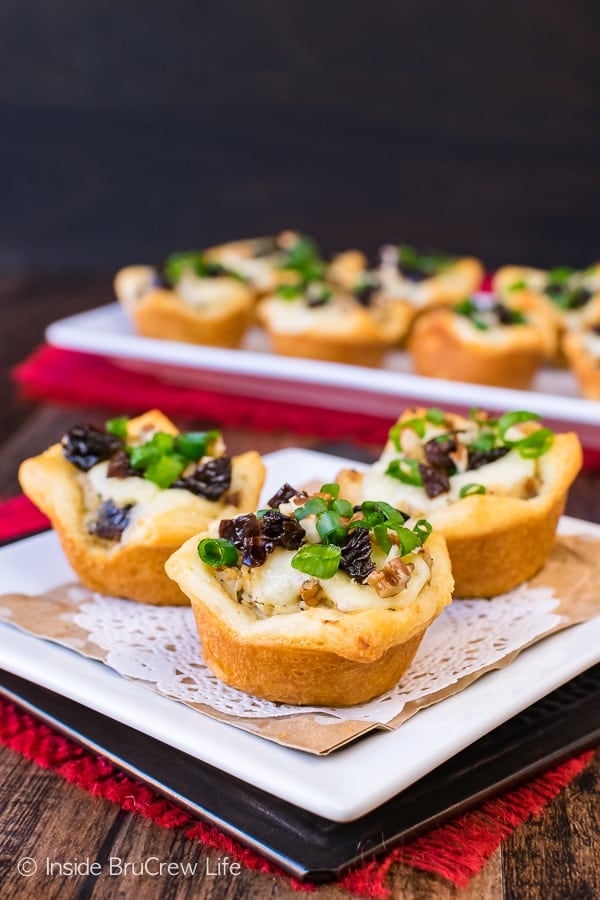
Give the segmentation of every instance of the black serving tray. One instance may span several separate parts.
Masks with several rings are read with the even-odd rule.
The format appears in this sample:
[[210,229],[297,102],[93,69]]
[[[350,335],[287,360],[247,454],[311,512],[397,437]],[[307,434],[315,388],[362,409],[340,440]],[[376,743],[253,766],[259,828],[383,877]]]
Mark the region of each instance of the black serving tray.
[[202,819],[213,824],[300,879],[323,881],[339,877],[345,870],[391,848],[463,812],[500,791],[508,789],[600,741],[600,665],[597,665],[514,717],[375,810],[351,823],[336,823],[306,811],[227,774],[172,747],[64,697],[0,669],[0,692],[72,739],[111,760],[116,765]]

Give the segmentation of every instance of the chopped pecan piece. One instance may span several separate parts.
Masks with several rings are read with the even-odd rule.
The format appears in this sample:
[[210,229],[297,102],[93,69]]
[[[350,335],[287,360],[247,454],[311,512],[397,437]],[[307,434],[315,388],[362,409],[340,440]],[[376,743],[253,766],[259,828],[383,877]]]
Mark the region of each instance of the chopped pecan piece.
[[405,563],[398,557],[387,562],[383,569],[374,571],[367,577],[367,584],[374,588],[380,598],[385,598],[395,596],[401,592],[405,587],[415,566],[411,563]]
[[324,592],[322,586],[319,581],[313,578],[309,578],[302,582],[300,590],[300,596],[302,600],[307,606],[312,607],[318,606],[324,597]]

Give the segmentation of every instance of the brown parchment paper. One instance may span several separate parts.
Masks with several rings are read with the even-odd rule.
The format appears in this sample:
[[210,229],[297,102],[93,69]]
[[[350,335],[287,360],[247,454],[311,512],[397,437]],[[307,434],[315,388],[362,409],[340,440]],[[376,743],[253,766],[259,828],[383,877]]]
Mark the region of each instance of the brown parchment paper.
[[[374,730],[394,730],[419,711],[461,691],[487,672],[508,666],[524,648],[568,627],[587,621],[600,614],[600,540],[584,535],[564,535],[558,537],[546,565],[528,584],[532,587],[546,587],[551,589],[559,602],[551,614],[560,617],[558,624],[517,651],[510,653],[490,666],[479,669],[442,690],[430,693],[417,701],[407,703],[401,713],[386,724],[361,721],[341,720],[328,713],[297,713],[290,716],[258,719],[225,714],[204,704],[185,703],[193,708],[211,717],[280,744],[323,756]],[[89,634],[73,621],[81,602],[70,595],[71,585],[62,585],[40,596],[9,594],[0,596],[0,619],[32,635],[61,644],[91,659],[106,662],[107,652],[89,640]],[[155,685],[136,679],[129,679],[146,687],[158,691]],[[183,701],[168,694],[162,694],[178,702]]]

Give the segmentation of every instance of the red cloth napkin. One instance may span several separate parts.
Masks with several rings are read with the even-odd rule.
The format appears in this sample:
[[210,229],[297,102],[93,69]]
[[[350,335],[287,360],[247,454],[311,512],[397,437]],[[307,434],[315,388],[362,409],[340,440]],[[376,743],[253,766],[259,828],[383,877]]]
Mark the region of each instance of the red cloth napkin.
[[[354,896],[380,898],[390,896],[385,880],[394,863],[404,863],[443,877],[458,887],[465,886],[497,848],[521,824],[540,812],[585,766],[595,751],[587,751],[523,785],[498,797],[405,845],[396,848],[383,857],[352,870],[335,884]],[[269,862],[216,829],[199,821],[140,782],[126,775],[102,757],[94,755],[50,728],[8,701],[0,699],[0,743],[98,797],[118,804],[129,813],[145,816],[164,828],[182,829],[187,837],[236,858],[247,867],[284,878],[288,878]],[[16,497],[0,505],[0,538],[17,537],[40,529],[47,521],[25,497]],[[288,879],[297,890],[314,891],[314,886]]]
[[[393,421],[388,417],[309,406],[289,401],[265,400],[254,402],[224,390],[219,392],[177,385],[154,376],[127,370],[100,356],[44,346],[15,368],[13,375],[25,398],[69,405],[114,408],[131,413],[157,408],[169,415],[190,419],[199,418],[212,421],[222,426],[241,427],[269,432],[283,429],[302,434],[314,435],[325,440],[351,439],[359,443],[384,445]],[[588,468],[600,468],[600,449],[584,450],[584,466]]]

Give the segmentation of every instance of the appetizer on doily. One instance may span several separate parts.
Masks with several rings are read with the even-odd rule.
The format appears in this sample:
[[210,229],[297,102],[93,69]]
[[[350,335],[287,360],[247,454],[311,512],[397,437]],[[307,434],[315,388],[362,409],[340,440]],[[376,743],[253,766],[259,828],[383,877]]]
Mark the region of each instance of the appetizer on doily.
[[266,510],[221,521],[215,530],[190,539],[166,563],[167,572],[191,600],[206,663],[220,679],[237,688],[266,699],[300,705],[347,706],[371,699],[394,685],[411,663],[427,627],[450,601],[453,583],[445,540],[423,519],[413,520],[384,502],[363,502],[356,508],[339,494],[339,485],[327,484],[310,497],[286,484],[272,497]]
[[364,473],[344,469],[337,478],[343,495],[358,504],[366,497],[387,502],[413,516],[426,516],[436,531],[447,539],[457,597],[490,597],[508,591],[537,572],[548,557],[569,488],[581,467],[582,451],[576,434],[556,434],[543,426],[538,415],[523,411],[508,412],[495,420],[475,409],[469,418],[437,409],[417,408],[406,410],[391,430],[381,458]]
[[61,440],[40,455],[23,461],[18,474],[23,490],[50,519],[73,570],[86,586],[104,593],[146,603],[165,604],[188,604],[187,599],[164,572],[164,561],[191,535],[207,527],[214,518],[255,509],[264,479],[264,467],[259,454],[253,451],[230,458],[227,454],[219,431],[180,433],[170,420],[156,409],[134,419],[112,419],[103,430],[91,425],[78,425],[70,429]]

